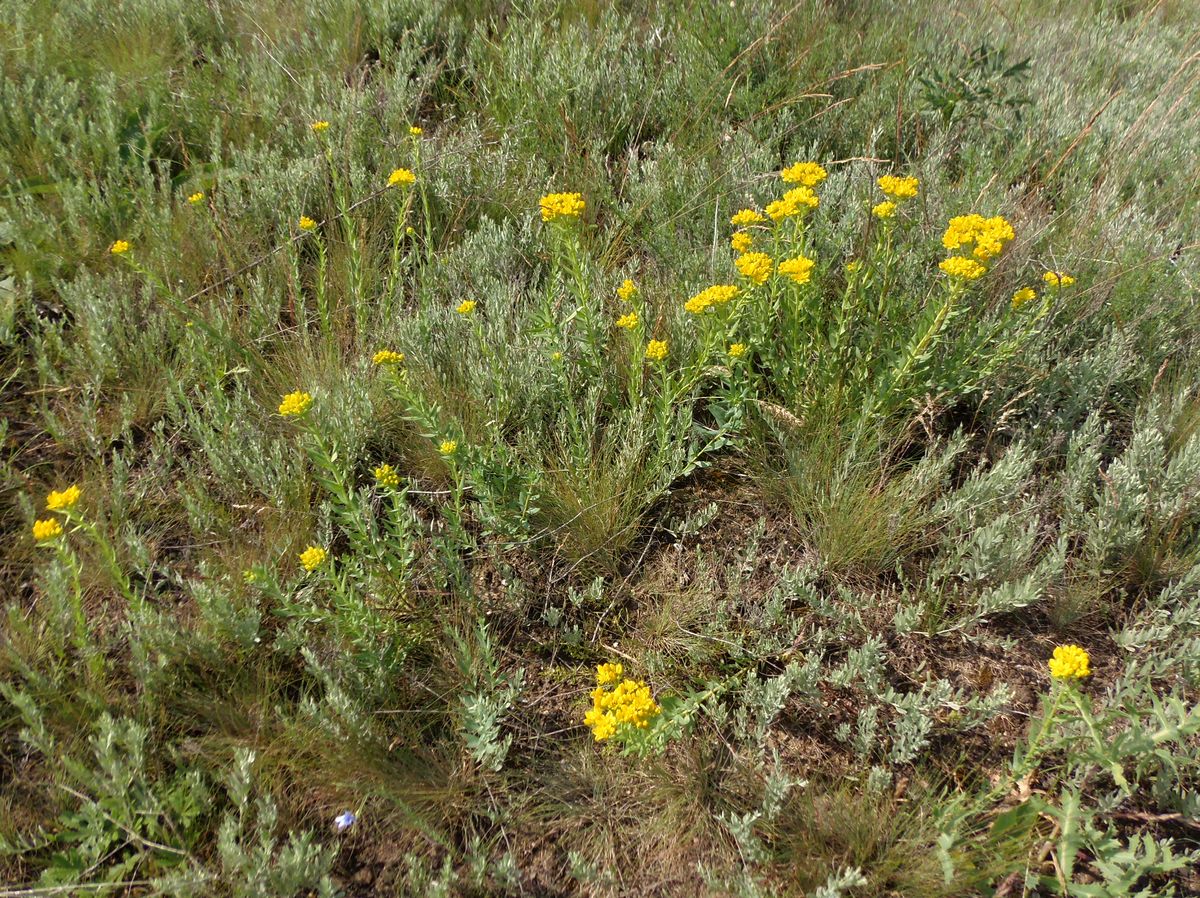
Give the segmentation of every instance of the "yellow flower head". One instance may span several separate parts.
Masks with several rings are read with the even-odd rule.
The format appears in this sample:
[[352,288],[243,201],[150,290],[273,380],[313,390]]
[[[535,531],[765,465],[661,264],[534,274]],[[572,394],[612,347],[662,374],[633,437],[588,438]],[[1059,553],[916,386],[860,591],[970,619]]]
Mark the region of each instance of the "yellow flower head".
[[301,231],[311,231],[316,228],[317,222],[313,219],[303,214],[298,221],[298,226]]
[[1036,299],[1037,295],[1035,289],[1028,287],[1016,290],[1012,297],[1012,307],[1016,309]]
[[131,248],[131,244],[127,241],[119,239],[112,243],[109,249],[110,253],[114,255],[119,255],[127,253]]
[[731,236],[730,243],[731,247],[736,251],[743,254],[753,246],[753,236],[745,231],[738,231]]
[[1086,650],[1076,645],[1062,645],[1055,648],[1051,659],[1047,662],[1052,678],[1065,680],[1085,678],[1091,674],[1089,666],[1090,659]]
[[187,197],[187,202],[193,206],[198,205],[203,202],[205,195],[204,193],[199,191],[192,194]]
[[560,351],[555,351],[551,356],[552,360],[556,362],[562,361],[563,357],[563,353]]
[[734,359],[741,358],[745,353],[747,349],[746,345],[740,342],[731,344],[728,349],[728,355]]
[[409,127],[409,134],[412,136],[419,136],[423,134],[423,128],[414,125]]
[[799,256],[779,262],[778,273],[788,277],[796,283],[804,284],[809,282],[814,265],[814,260],[803,256]]
[[1048,286],[1060,288],[1069,286],[1075,283],[1075,278],[1069,275],[1059,271],[1046,271],[1043,276],[1043,280]]
[[636,327],[639,321],[639,315],[635,312],[631,311],[617,319],[615,323],[618,328],[629,329]]
[[382,487],[390,489],[394,489],[399,486],[400,480],[398,472],[389,464],[384,464],[374,468],[373,473],[377,484]]
[[51,518],[42,520],[36,520],[33,525],[32,530],[34,538],[39,541],[44,541],[56,538],[63,534],[63,529],[61,523],[56,519]]
[[752,209],[747,208],[739,211],[731,217],[731,224],[738,227],[743,227],[763,222],[765,219],[762,214]]
[[[584,715],[584,723],[592,730],[595,741],[603,741],[616,735],[618,728],[623,725],[644,729],[661,711],[661,707],[655,702],[648,686],[644,683],[628,679],[623,680],[611,688],[605,688],[622,675],[618,672],[610,679],[601,680],[599,686],[591,692],[593,707]],[[602,669],[613,668],[620,672],[621,665],[602,665],[598,670],[598,681]]]
[[986,267],[981,263],[971,258],[960,256],[953,256],[944,260],[939,264],[939,268],[950,277],[965,280],[974,280],[986,273]]
[[646,349],[646,358],[652,361],[659,362],[664,361],[668,353],[668,346],[666,341],[656,340],[650,340]]
[[307,571],[311,572],[320,566],[325,560],[327,556],[326,550],[320,547],[309,545],[299,556],[299,560],[302,567]]
[[330,126],[330,122],[323,120],[311,122],[311,130],[315,133],[320,134],[326,131]]
[[614,683],[621,679],[623,675],[623,665],[620,663],[606,663],[598,666],[596,670],[596,675],[597,683],[602,686]]
[[883,175],[876,181],[885,195],[894,200],[902,200],[911,198],[916,196],[918,192],[919,182],[916,177],[902,177],[890,175]]
[[455,311],[460,315],[465,317],[473,313],[476,307],[476,302],[473,300],[465,300],[456,307]]
[[845,268],[847,272],[852,274],[858,272],[862,267],[862,261],[857,259],[856,259],[846,263]]
[[439,446],[439,452],[444,456],[449,456],[455,454],[458,443],[454,440],[443,440]]
[[741,274],[756,284],[762,284],[767,280],[774,266],[773,260],[768,254],[759,252],[752,252],[741,255],[735,260],[735,264]]
[[783,181],[790,183],[796,183],[808,188],[815,187],[828,177],[826,170],[820,165],[814,162],[799,162],[781,171],[780,175]]
[[685,310],[692,314],[698,315],[715,306],[722,305],[728,302],[738,295],[739,289],[732,285],[713,285],[691,297],[685,304]]
[[577,193],[558,193],[543,196],[540,201],[541,217],[544,222],[550,222],[562,218],[577,218],[583,213],[586,204],[581,194]]
[[308,411],[312,404],[313,398],[309,393],[301,391],[295,391],[284,396],[278,408],[279,415],[286,417],[302,415]]
[[629,301],[639,290],[632,280],[626,278],[617,290],[618,297],[623,301]]
[[873,216],[882,220],[893,218],[897,207],[895,202],[889,201],[885,201],[874,205],[871,211]]
[[985,219],[977,213],[951,218],[943,238],[943,246],[950,251],[973,245],[973,256],[982,261],[986,261],[1000,254],[1006,243],[1014,239],[1015,234],[1010,224],[1000,215]]
[[415,181],[415,175],[411,170],[404,168],[396,168],[390,174],[388,180],[388,186],[407,186],[412,185]]
[[47,495],[46,506],[47,510],[54,511],[60,511],[68,509],[74,506],[81,496],[81,489],[76,485],[72,485],[61,491],[52,491]]
[[813,191],[806,185],[788,190],[781,199],[771,202],[766,208],[767,215],[773,220],[778,221],[782,219],[801,215],[809,209],[817,208],[819,204],[819,199]]
[[374,365],[396,365],[400,364],[404,361],[405,357],[403,353],[394,351],[387,349],[382,349],[375,353],[372,359]]

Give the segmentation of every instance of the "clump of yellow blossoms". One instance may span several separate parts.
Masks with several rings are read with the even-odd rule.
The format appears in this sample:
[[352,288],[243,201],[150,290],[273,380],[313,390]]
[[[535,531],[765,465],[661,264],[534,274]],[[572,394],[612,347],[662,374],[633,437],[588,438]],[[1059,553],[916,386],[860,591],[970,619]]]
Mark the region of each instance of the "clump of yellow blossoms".
[[114,255],[120,255],[126,253],[131,249],[131,245],[128,241],[122,240],[116,240],[109,248],[110,253]]
[[194,206],[199,204],[204,201],[205,196],[203,192],[195,192],[187,197],[187,202]]
[[409,127],[409,134],[412,136],[419,136],[423,134],[423,129],[419,126],[414,126]]
[[756,211],[751,209],[742,209],[733,215],[730,220],[733,225],[739,227],[743,227],[766,221],[763,215]]
[[303,231],[310,231],[316,228],[317,224],[315,220],[303,214],[298,221],[298,227]]
[[54,511],[62,511],[73,507],[78,501],[81,495],[81,489],[76,485],[72,485],[61,491],[52,491],[47,495],[46,506],[47,510]]
[[615,323],[618,328],[629,329],[636,327],[639,321],[639,315],[635,312],[630,312],[617,319]]
[[1016,309],[1036,299],[1037,295],[1035,289],[1028,287],[1016,290],[1012,297],[1012,307]]
[[849,261],[845,266],[845,270],[852,274],[858,272],[862,267],[862,261],[857,259]]
[[646,358],[652,361],[660,362],[664,360],[668,353],[668,346],[666,341],[658,340],[650,340],[645,351]]
[[960,256],[951,256],[940,263],[939,268],[950,277],[965,280],[976,280],[988,271],[983,264],[971,258]]
[[874,206],[871,211],[873,216],[882,220],[889,219],[894,217],[897,207],[896,203],[891,201],[884,201]]
[[415,175],[411,170],[404,168],[397,168],[392,171],[388,179],[388,186],[395,186],[400,185],[407,186],[413,184],[416,180]]
[[36,520],[33,525],[32,530],[34,538],[39,541],[43,541],[52,539],[62,535],[63,529],[60,523],[57,519],[50,518],[42,520]]
[[321,120],[319,121],[314,121],[310,126],[312,131],[319,134],[325,131],[330,127],[330,123],[327,121]]
[[1075,278],[1062,272],[1056,271],[1048,271],[1043,274],[1043,279],[1045,283],[1053,287],[1066,287],[1075,283]]
[[455,453],[458,443],[454,440],[443,440],[439,446],[439,452],[444,456],[449,456]]
[[820,165],[814,162],[799,162],[781,171],[780,175],[783,181],[790,183],[797,183],[809,188],[814,187],[822,182],[827,176],[826,170]]
[[405,358],[404,353],[398,352],[388,349],[382,349],[375,353],[372,359],[373,364],[378,366],[389,365],[397,365],[403,362]]
[[607,664],[597,667],[597,688],[591,693],[593,706],[585,715],[584,722],[592,731],[596,741],[604,741],[616,735],[619,726],[625,725],[645,729],[662,710],[655,701],[649,688],[645,683],[626,678],[610,689],[604,688],[616,682],[623,672],[621,664]]
[[691,297],[685,304],[685,310],[693,314],[701,314],[713,306],[722,305],[730,301],[738,294],[739,290],[735,285],[713,285]]
[[781,199],[771,202],[766,208],[766,213],[771,219],[776,221],[801,214],[808,209],[816,208],[819,204],[819,198],[809,187],[801,186],[787,191]]
[[1091,671],[1089,667],[1090,659],[1086,650],[1076,645],[1063,645],[1055,648],[1048,665],[1051,676],[1056,679],[1068,680],[1073,679],[1082,679],[1090,675]]
[[399,486],[400,480],[398,472],[389,464],[384,464],[375,468],[373,472],[376,482],[381,487],[393,489]]
[[774,266],[773,260],[768,254],[759,252],[751,252],[739,256],[734,263],[743,276],[757,284],[763,284],[769,276]]
[[308,546],[299,556],[300,563],[305,570],[311,572],[320,566],[325,560],[327,556],[326,550],[320,547],[314,546]]
[[812,259],[802,256],[798,256],[780,262],[778,266],[778,273],[789,278],[798,284],[804,284],[809,282],[815,263]]
[[550,222],[560,218],[577,218],[582,214],[585,208],[585,201],[580,193],[558,193],[543,196],[540,201],[541,216],[544,222]]
[[279,415],[286,417],[303,415],[312,406],[313,398],[311,394],[301,391],[295,391],[284,396],[278,408]]
[[986,261],[1000,254],[1006,243],[1014,239],[1014,232],[1010,224],[1001,216],[994,216],[986,219],[976,213],[952,218],[943,237],[943,246],[950,251],[974,244],[973,254],[976,259]]
[[456,307],[456,312],[460,315],[465,317],[471,314],[476,309],[476,302],[472,300],[465,300]]
[[744,355],[747,349],[746,345],[742,343],[732,343],[728,349],[728,354],[730,357],[735,359],[740,358]]
[[618,297],[623,301],[629,301],[639,290],[632,280],[626,278],[617,290]]
[[753,236],[744,231],[738,231],[732,235],[730,242],[731,247],[736,251],[743,254],[753,246]]
[[877,179],[877,183],[884,194],[893,200],[902,200],[915,197],[918,193],[919,181],[914,177],[902,177],[890,175],[884,175]]

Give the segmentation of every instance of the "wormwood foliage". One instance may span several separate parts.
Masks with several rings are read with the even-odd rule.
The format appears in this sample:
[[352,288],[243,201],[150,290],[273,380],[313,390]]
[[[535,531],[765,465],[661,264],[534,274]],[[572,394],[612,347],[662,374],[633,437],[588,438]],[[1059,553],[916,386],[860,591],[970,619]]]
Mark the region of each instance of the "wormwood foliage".
[[0,2],[0,376],[4,608],[0,636],[0,895],[338,896],[343,895],[1105,896],[1194,894],[1200,857],[1200,401],[1196,385],[1200,116],[1194,4],[1062,1],[1053,4],[911,3],[465,3],[454,0]]

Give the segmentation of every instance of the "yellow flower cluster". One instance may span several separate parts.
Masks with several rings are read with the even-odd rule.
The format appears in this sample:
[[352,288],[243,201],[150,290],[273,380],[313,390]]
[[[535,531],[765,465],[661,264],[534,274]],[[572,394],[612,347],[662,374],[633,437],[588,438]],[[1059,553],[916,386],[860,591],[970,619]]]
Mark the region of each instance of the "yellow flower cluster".
[[809,282],[815,264],[813,260],[804,256],[798,256],[780,262],[777,269],[779,274],[786,276],[798,284],[804,284]]
[[630,679],[623,680],[610,689],[605,688],[615,683],[623,674],[622,664],[604,664],[597,668],[597,688],[591,692],[593,707],[585,714],[584,722],[592,731],[596,741],[603,741],[616,735],[619,726],[626,725],[644,729],[663,710],[655,701],[648,686],[644,683]]
[[739,211],[731,217],[731,224],[737,227],[744,227],[766,221],[762,214],[752,209],[747,208]]
[[388,349],[382,349],[375,353],[372,359],[373,364],[378,366],[389,365],[396,365],[400,364],[404,361],[405,357],[404,353],[398,352]]
[[809,188],[816,186],[826,179],[828,173],[822,166],[814,162],[799,162],[781,171],[780,175],[783,181],[790,183],[797,183]]
[[884,194],[893,200],[902,200],[915,197],[918,193],[919,181],[914,177],[903,177],[891,175],[884,175],[877,179],[877,183]]
[[753,246],[753,239],[752,235],[745,231],[737,231],[732,236],[730,242],[731,247],[736,251],[743,254]]
[[321,120],[319,121],[314,121],[311,125],[311,130],[316,133],[320,134],[327,130],[331,126],[328,121]]
[[325,560],[327,556],[326,550],[320,547],[314,546],[308,546],[299,556],[300,563],[305,570],[311,572],[320,566]]
[[1026,287],[1016,290],[1012,297],[1012,306],[1015,310],[1037,298],[1037,292],[1032,288]]
[[457,306],[455,311],[460,315],[465,317],[473,313],[476,307],[476,302],[472,300],[465,300]]
[[645,355],[648,360],[659,362],[664,361],[668,353],[668,346],[666,341],[658,340],[650,340],[647,346]]
[[767,215],[773,220],[778,221],[782,219],[799,215],[809,209],[816,208],[819,204],[819,199],[812,189],[806,186],[801,186],[787,191],[781,199],[774,201],[767,205],[766,210]]
[[737,296],[739,289],[732,285],[713,285],[691,297],[685,304],[685,310],[693,314],[700,314],[712,307],[725,304]]
[[1052,287],[1066,287],[1075,283],[1075,278],[1069,275],[1059,271],[1048,271],[1043,274],[1043,279],[1046,284]]
[[412,136],[419,136],[423,134],[423,129],[419,126],[414,126],[409,127],[409,134]]
[[110,253],[114,255],[120,255],[128,252],[131,248],[131,244],[127,241],[119,239],[112,243],[109,249]]
[[54,511],[62,511],[72,508],[78,501],[81,495],[81,489],[76,485],[72,485],[61,491],[52,491],[47,495],[46,506],[47,510]]
[[204,201],[205,195],[203,192],[196,192],[188,196],[187,201],[190,204],[194,206],[199,204]]
[[983,276],[987,270],[983,264],[971,258],[962,256],[951,256],[941,262],[938,267],[950,277],[965,280],[974,280]]
[[632,329],[638,325],[639,317],[637,313],[632,311],[616,319],[616,327],[624,329]]
[[742,343],[732,343],[728,349],[728,354],[730,357],[735,359],[740,358],[744,355],[747,349],[746,345]]
[[32,530],[34,538],[39,541],[50,540],[62,535],[63,531],[62,526],[58,520],[53,518],[41,520],[36,520],[33,525]]
[[955,250],[974,244],[973,254],[976,259],[985,262],[1001,253],[1006,243],[1014,239],[1014,231],[1010,224],[1001,216],[994,216],[986,219],[976,213],[952,218],[943,237],[943,245],[948,250]]
[[873,216],[879,219],[884,220],[889,219],[894,217],[897,207],[896,203],[891,201],[885,201],[873,206],[871,211]]
[[742,275],[757,284],[763,284],[770,275],[774,266],[773,260],[768,254],[760,252],[751,252],[739,256],[734,263]]
[[404,168],[397,168],[392,171],[388,179],[388,186],[398,186],[396,185],[407,186],[413,184],[416,180],[415,175],[411,170]]
[[443,440],[439,446],[439,452],[444,456],[448,456],[452,455],[456,452],[458,443],[454,440]]
[[540,201],[541,214],[543,222],[550,222],[560,218],[577,218],[582,214],[585,208],[585,202],[580,193],[558,193],[543,196]]
[[373,472],[376,482],[380,486],[385,488],[394,489],[399,486],[400,480],[398,472],[389,464],[384,464],[375,468]]
[[303,214],[298,221],[298,226],[301,231],[311,231],[316,228],[317,224],[315,220]]
[[629,301],[639,290],[632,280],[626,278],[617,290],[618,297],[623,301]]
[[1055,648],[1048,665],[1051,676],[1056,679],[1081,679],[1090,675],[1090,659],[1086,650],[1076,645],[1063,645]]
[[313,400],[311,394],[301,391],[295,391],[284,396],[278,408],[279,415],[286,417],[303,415],[311,407]]

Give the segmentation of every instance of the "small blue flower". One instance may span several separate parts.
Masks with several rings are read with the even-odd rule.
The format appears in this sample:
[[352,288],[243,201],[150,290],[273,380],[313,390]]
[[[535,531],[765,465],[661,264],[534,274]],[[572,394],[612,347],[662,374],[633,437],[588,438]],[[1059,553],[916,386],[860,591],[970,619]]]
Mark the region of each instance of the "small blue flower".
[[352,811],[346,810],[336,817],[334,821],[335,826],[338,832],[344,832],[353,826],[357,819],[356,815]]

